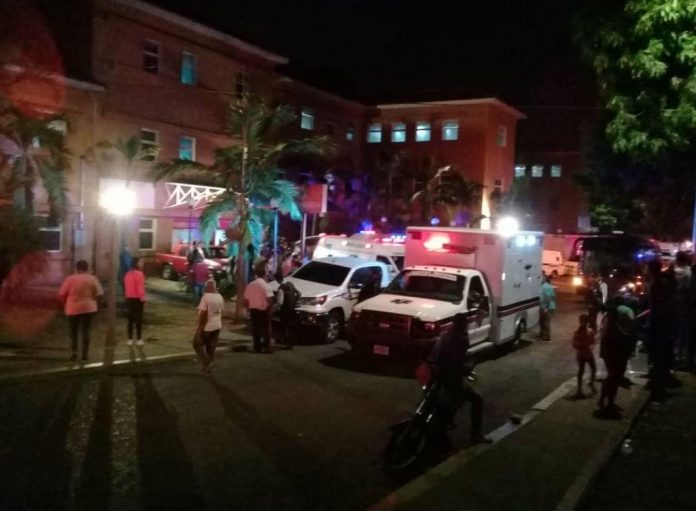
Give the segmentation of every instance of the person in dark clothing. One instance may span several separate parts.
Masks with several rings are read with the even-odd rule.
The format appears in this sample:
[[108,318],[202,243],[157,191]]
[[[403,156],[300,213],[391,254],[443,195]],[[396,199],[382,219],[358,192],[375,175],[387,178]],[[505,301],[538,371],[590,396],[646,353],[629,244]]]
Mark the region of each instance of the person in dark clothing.
[[360,290],[358,297],[358,303],[362,302],[375,296],[379,294],[380,290],[380,276],[378,272],[374,271],[371,275],[369,280],[364,284]]
[[608,300],[608,286],[603,275],[595,275],[594,283],[589,293],[588,300],[588,310],[589,328],[596,332],[597,332],[597,318],[600,312],[602,312]]
[[615,404],[616,397],[627,367],[628,361],[635,347],[635,316],[633,310],[625,304],[623,298],[619,296],[613,299],[604,316],[601,329],[601,336],[600,355],[605,363],[607,374],[601,388],[598,416],[605,418],[620,418],[619,408]]
[[672,272],[662,272],[660,261],[651,261],[648,266],[649,280],[649,289],[648,294],[649,306],[648,351],[651,367],[649,375],[652,380],[663,382],[673,379],[671,372],[674,360],[673,354],[675,330],[675,304],[676,282]]
[[296,309],[300,296],[299,292],[292,282],[283,279],[283,272],[280,268],[276,273],[275,278],[280,285],[276,294],[275,304],[280,320],[279,331],[279,339],[280,343],[285,345],[287,349],[293,349],[295,339],[299,330],[299,323]]
[[490,443],[491,439],[482,434],[483,399],[481,395],[466,378],[473,370],[467,355],[469,346],[468,325],[468,314],[462,313],[455,316],[453,327],[439,338],[432,350],[428,361],[436,371],[436,376],[447,392],[454,400],[458,408],[468,401],[471,403],[471,443]]

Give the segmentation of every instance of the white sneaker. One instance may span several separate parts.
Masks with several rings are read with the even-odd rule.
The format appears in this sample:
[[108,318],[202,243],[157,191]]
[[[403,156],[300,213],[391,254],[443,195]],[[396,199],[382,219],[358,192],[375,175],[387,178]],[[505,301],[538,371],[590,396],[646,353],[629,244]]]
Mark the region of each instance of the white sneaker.
[[132,346],[134,341],[132,339],[128,339],[126,343],[128,346]]
[[139,339],[136,341],[136,345],[139,346],[144,346],[145,343],[144,342],[142,339]]

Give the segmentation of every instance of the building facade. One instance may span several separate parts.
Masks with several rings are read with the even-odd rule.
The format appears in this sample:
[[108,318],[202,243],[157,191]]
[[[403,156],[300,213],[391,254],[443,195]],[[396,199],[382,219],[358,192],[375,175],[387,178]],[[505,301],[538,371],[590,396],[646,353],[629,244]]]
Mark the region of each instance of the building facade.
[[[154,182],[149,174],[153,161],[128,164],[112,151],[93,151],[96,143],[139,137],[143,143],[159,147],[158,160],[187,159],[205,164],[212,163],[215,148],[240,142],[224,134],[228,103],[250,91],[272,100],[293,106],[298,119],[281,134],[291,139],[320,134],[330,138],[336,149],[330,168],[334,212],[350,217],[366,205],[365,186],[369,173],[380,171],[376,163],[381,153],[404,149],[417,161],[430,156],[456,168],[465,177],[483,183],[488,191],[507,188],[513,175],[516,123],[523,115],[496,99],[371,106],[344,99],[287,77],[276,71],[288,59],[140,0],[75,0],[76,19],[69,18],[71,11],[67,6],[57,6],[34,30],[48,32],[64,60],[63,73],[55,72],[48,81],[62,92],[57,96],[39,87],[28,86],[11,94],[14,102],[31,105],[37,111],[66,113],[65,138],[74,157],[68,183],[70,210],[62,225],[45,227],[52,267],[45,277],[57,283],[79,258],[91,261],[100,277],[108,272],[114,228],[113,220],[100,205],[100,195],[112,185],[127,182],[137,195],[134,213],[127,218],[126,241],[132,252],[151,259],[157,251],[168,251],[174,243],[199,239],[198,215],[216,189],[188,183]],[[485,193],[481,207],[483,214],[491,214]],[[38,214],[46,214],[46,203],[39,198]],[[63,77],[79,74],[81,80]]]

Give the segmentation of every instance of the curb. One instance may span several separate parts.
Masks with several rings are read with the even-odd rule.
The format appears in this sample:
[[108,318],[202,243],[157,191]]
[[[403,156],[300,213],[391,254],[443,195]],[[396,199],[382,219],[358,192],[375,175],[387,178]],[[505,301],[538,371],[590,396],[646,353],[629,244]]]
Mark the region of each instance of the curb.
[[624,440],[628,436],[651,402],[649,392],[644,390],[644,395],[637,398],[637,410],[630,419],[621,421],[626,425],[618,435],[612,435],[605,439],[602,445],[585,464],[580,474],[572,484],[556,507],[556,511],[575,511],[583,501],[590,487],[613,456]]

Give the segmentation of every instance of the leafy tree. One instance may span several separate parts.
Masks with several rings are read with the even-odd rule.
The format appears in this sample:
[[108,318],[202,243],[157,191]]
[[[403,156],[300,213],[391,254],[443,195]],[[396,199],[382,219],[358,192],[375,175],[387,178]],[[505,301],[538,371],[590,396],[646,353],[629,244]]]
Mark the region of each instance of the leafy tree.
[[[17,264],[29,254],[40,251],[42,247],[42,241],[37,221],[31,213],[24,209],[8,205],[0,205],[0,237],[3,241],[3,248],[0,252],[0,289],[4,289],[3,284]],[[30,265],[31,269],[36,269]]]
[[290,123],[296,118],[291,107],[284,105],[272,107],[258,96],[249,95],[239,101],[232,101],[229,106],[226,134],[232,138],[230,145],[215,149],[213,163],[207,164],[177,159],[170,162],[161,162],[154,167],[153,176],[158,180],[183,175],[194,181],[224,188],[223,192],[207,205],[201,215],[201,229],[205,239],[209,239],[218,225],[221,214],[231,214],[233,218],[233,227],[227,231],[227,238],[238,243],[236,284],[237,292],[237,317],[243,312],[243,296],[246,280],[246,247],[251,246],[257,254],[263,240],[264,228],[272,222],[273,214],[271,207],[276,207],[284,214],[290,214],[293,219],[300,220],[301,214],[296,201],[298,190],[292,182],[283,178],[280,162],[289,155],[312,156],[324,156],[330,147],[327,138],[319,137],[276,143],[275,138],[278,129]]

